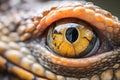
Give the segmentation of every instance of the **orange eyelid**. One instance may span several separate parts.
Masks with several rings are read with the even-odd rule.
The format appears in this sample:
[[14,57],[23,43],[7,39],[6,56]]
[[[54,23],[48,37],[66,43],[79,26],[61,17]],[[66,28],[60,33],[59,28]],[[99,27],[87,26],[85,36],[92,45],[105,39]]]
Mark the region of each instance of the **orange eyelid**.
[[[109,32],[113,32],[113,31],[114,30],[110,30],[110,31],[107,30],[109,29],[106,30],[107,27],[112,27],[112,29],[115,28],[120,28],[120,23],[113,17],[115,16],[110,15],[112,16],[106,16],[106,14],[111,15],[105,11],[101,9],[99,10],[102,12],[96,12],[94,6],[93,7],[94,9],[87,8],[83,6],[78,6],[74,5],[74,6],[71,7],[71,6],[60,7],[50,11],[48,14],[41,19],[39,24],[41,25],[37,26],[37,29],[41,31],[44,31],[49,25],[58,20],[63,18],[67,18],[71,17],[80,19],[90,23],[91,24],[98,28],[98,29],[105,30],[107,31]],[[118,34],[119,29],[118,31],[114,31],[116,34],[117,32]]]

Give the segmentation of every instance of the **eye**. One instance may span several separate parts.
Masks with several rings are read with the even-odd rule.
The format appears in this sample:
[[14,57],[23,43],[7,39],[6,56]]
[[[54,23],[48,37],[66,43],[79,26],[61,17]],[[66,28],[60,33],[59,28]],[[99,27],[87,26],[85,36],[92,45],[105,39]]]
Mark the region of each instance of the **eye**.
[[92,26],[87,23],[82,21],[78,19],[70,18],[66,19],[63,19],[55,22],[51,25],[50,26],[47,37],[47,41],[48,45],[53,52],[54,53],[55,53],[64,57],[72,57],[70,58],[84,57],[86,55],[92,54],[96,52],[98,48],[99,44],[99,39],[96,33],[92,28]]
[[[28,48],[31,50],[32,54],[43,67],[51,72],[55,73],[55,76],[60,75],[66,77],[72,77],[81,78],[86,77],[86,76],[91,78],[95,74],[99,76],[100,75],[105,71],[109,69],[113,71],[114,73],[115,69],[112,69],[114,65],[119,63],[119,52],[113,49],[118,49],[119,45],[120,45],[119,40],[119,36],[120,24],[116,17],[113,16],[108,12],[90,3],[84,2],[86,3],[74,3],[57,7],[52,8],[50,11],[47,11],[43,12],[43,17],[35,17],[33,18],[34,24],[34,26],[30,27],[30,32],[26,32],[29,33],[33,36],[29,43],[29,41],[27,41],[28,45]],[[28,36],[22,37],[26,38],[22,40],[25,40]],[[51,79],[55,80],[57,79],[53,78]],[[31,31],[32,28],[32,33]]]

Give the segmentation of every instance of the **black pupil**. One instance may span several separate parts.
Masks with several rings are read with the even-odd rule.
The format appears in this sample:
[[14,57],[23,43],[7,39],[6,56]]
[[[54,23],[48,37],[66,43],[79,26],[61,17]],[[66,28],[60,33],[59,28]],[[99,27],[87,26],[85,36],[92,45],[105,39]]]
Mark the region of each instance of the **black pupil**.
[[68,28],[66,32],[66,37],[68,41],[72,43],[76,41],[78,37],[78,32],[76,28]]

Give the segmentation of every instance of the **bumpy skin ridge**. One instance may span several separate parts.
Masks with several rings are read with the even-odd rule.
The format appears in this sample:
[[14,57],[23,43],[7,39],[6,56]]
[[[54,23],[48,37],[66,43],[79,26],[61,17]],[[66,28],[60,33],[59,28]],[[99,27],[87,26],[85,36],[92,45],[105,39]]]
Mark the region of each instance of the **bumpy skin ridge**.
[[[13,11],[17,11],[16,9],[11,11],[7,11],[11,14],[5,13],[7,14],[0,13],[0,18],[1,16],[0,23],[0,64],[1,72],[0,76],[4,71],[5,73],[5,77],[8,73],[11,80],[15,79],[34,80],[42,80],[46,79],[55,80],[93,80],[97,79],[106,80],[119,80],[120,78],[119,73],[120,75],[120,51],[119,47],[120,29],[120,24],[118,20],[108,12],[105,11],[98,7],[93,5],[92,3],[87,3],[85,2],[79,3],[78,2],[73,4],[63,5],[59,7],[55,7],[50,10],[43,12],[43,16],[37,16],[30,18],[29,17],[35,12],[22,11],[18,9],[18,13]],[[71,59],[59,58],[59,56],[55,56],[44,47],[45,45],[45,39],[41,37],[45,35],[40,35],[48,26],[49,25],[54,21],[60,18],[63,18],[64,14],[58,18],[57,16],[51,20],[52,14],[58,15],[59,11],[66,11],[70,9],[70,12],[74,12],[75,8],[79,8],[80,6],[80,9],[75,9],[79,11],[81,8],[85,10],[85,13],[90,14],[91,14],[91,10],[94,14],[95,16],[97,12],[99,15],[97,13],[97,16],[102,16],[102,18],[100,17],[97,18],[96,16],[93,18],[98,19],[98,23],[101,18],[106,25],[105,29],[103,26],[102,28],[98,27],[102,30],[103,30],[104,34],[108,34],[107,36],[113,44],[113,45],[115,49],[114,51],[107,52],[97,56],[93,58],[88,58],[87,57],[89,63],[90,62],[89,59],[97,61],[90,63],[87,65],[80,66],[82,65],[79,65],[85,63],[81,61],[82,59],[77,60]],[[69,60],[70,61],[74,63],[75,65],[68,65]],[[111,28],[107,29],[108,25],[110,25],[112,24]],[[108,19],[108,22],[105,22],[106,19]],[[4,77],[4,75],[1,76]],[[42,38],[43,40],[40,39]],[[64,61],[62,62],[59,61]]]
[[[82,3],[78,4],[80,3],[76,4],[74,3],[72,4],[64,5],[55,9],[55,8],[50,11],[50,13],[49,11],[47,15],[40,20],[40,25],[37,26],[37,30],[38,28],[41,32],[42,31],[48,26],[55,21],[59,20],[59,19],[71,17],[80,19],[90,23],[91,24],[95,26],[100,29],[104,30],[108,32],[118,33],[120,25],[119,21],[113,16],[108,12],[98,7],[93,5],[94,4],[86,3]],[[114,27],[114,32],[113,30]]]

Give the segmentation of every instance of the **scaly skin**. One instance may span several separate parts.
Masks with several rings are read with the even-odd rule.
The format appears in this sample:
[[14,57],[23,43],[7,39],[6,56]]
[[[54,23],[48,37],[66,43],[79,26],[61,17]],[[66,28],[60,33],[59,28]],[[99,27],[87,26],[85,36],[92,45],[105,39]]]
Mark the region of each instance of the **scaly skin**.
[[[116,17],[112,16],[109,12],[105,11],[98,7],[93,5],[92,3],[82,2],[75,2],[77,3],[69,2],[69,3],[64,1],[62,2],[52,2],[43,3],[43,4],[38,1],[34,2],[28,1],[27,3],[19,2],[15,5],[12,6],[8,3],[5,4],[9,7],[7,8],[2,8],[0,10],[1,10],[0,17],[0,69],[1,73],[0,74],[1,79],[22,80],[42,80],[46,79],[51,80],[120,80],[120,47],[119,49],[120,43],[120,24]],[[52,54],[51,51],[48,50],[46,46],[46,36],[47,30],[50,24],[51,24],[57,20],[64,18],[69,18],[69,17],[81,19],[95,26],[106,38],[110,41],[113,48],[113,49],[107,52],[103,52],[94,56],[91,56],[86,58],[74,59],[64,58],[57,55]],[[107,41],[104,41],[101,45],[103,50],[106,42]],[[64,5],[60,6],[57,5],[64,3]],[[50,10],[50,6],[54,6],[56,7],[52,7]],[[12,8],[8,9],[10,6]]]

